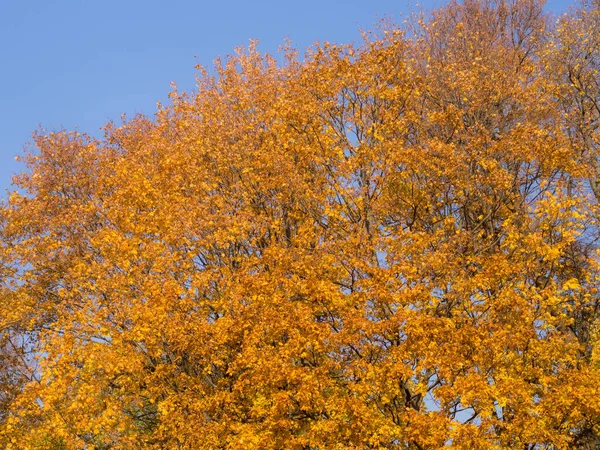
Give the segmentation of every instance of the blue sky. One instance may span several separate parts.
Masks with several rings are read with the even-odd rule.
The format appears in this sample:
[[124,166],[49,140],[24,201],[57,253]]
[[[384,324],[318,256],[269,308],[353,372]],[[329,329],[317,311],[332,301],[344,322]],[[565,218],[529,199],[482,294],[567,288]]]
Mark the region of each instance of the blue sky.
[[[418,8],[416,3],[405,0],[350,0],[256,1],[130,0],[0,0],[0,102],[0,189],[9,188],[11,175],[24,168],[13,160],[40,125],[46,130],[75,129],[97,135],[100,127],[110,120],[118,120],[122,114],[153,113],[157,101],[165,102],[173,80],[182,91],[194,89],[195,65],[211,66],[214,58],[232,53],[236,46],[247,45],[250,38],[260,39],[260,51],[275,53],[286,37],[302,52],[315,41],[350,42],[359,40],[359,28],[370,29],[380,19],[387,16],[398,22]],[[551,0],[547,9],[557,12],[566,9],[566,0]],[[420,4],[424,8],[438,7],[445,2],[438,0],[424,0]]]

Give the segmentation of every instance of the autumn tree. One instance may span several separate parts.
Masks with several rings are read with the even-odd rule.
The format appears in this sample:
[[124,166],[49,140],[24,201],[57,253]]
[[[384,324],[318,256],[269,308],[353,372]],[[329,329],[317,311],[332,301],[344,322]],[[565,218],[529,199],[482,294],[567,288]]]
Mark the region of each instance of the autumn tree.
[[283,64],[258,52],[255,44],[216,64],[215,76],[199,67],[197,93],[171,93],[171,104],[160,108],[153,118],[139,116],[120,125],[107,124],[102,140],[72,132],[36,134],[36,149],[23,157],[28,169],[14,179],[16,188],[2,205],[0,331],[17,342],[21,377],[0,415],[0,441],[4,448],[125,449],[276,449],[597,448],[600,434],[599,261],[598,255],[599,5],[585,2],[554,24],[538,0],[467,0],[448,4],[404,28],[387,24],[357,45],[315,44],[301,62],[292,48],[283,49]]

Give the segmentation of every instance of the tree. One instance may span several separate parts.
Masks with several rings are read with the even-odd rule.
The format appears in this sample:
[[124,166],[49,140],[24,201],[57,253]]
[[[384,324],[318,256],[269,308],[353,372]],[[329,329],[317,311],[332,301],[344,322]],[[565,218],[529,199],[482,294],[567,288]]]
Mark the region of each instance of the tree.
[[584,4],[553,26],[537,0],[452,2],[407,29],[389,25],[365,36],[361,46],[316,44],[302,61],[288,48],[282,65],[257,51],[256,44],[217,64],[215,77],[200,69],[197,94],[171,93],[172,105],[161,107],[154,118],[137,117],[120,125],[108,124],[100,141],[75,132],[36,134],[36,150],[24,158],[28,168],[3,206],[1,259],[5,272],[0,299],[0,328],[29,338],[27,364],[40,364],[6,407],[0,438],[4,448],[374,449],[491,448],[595,448],[600,434],[600,374],[598,338],[598,202],[596,192],[598,135],[597,4]]

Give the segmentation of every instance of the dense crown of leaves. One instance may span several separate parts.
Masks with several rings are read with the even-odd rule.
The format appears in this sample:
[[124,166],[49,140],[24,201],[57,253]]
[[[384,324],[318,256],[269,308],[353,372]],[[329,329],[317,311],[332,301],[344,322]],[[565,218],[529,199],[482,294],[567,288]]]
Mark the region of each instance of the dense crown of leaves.
[[214,76],[200,69],[197,94],[172,93],[172,105],[160,108],[154,118],[137,117],[118,126],[109,124],[101,141],[75,132],[38,133],[35,150],[23,157],[29,170],[15,178],[16,188],[0,209],[0,447],[7,449],[401,449],[600,448],[600,227],[600,4],[590,0],[556,21],[546,17],[538,0],[469,0],[451,3],[404,28],[386,24],[358,45],[316,44],[301,62],[293,49],[285,48],[281,65],[252,46],[217,64]]

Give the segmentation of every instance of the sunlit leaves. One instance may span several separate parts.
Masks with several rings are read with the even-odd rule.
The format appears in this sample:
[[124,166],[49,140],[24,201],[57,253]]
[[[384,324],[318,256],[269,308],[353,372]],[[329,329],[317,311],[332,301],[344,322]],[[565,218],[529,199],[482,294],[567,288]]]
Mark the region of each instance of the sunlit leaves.
[[[197,94],[171,93],[172,105],[161,107],[153,119],[137,117],[120,125],[109,124],[101,141],[76,133],[41,133],[2,210],[1,256],[3,284],[0,299],[0,380],[8,393],[2,398],[0,441],[5,448],[375,449],[410,448],[596,448],[600,423],[598,321],[597,138],[594,104],[597,58],[594,48],[597,4],[586,4],[553,27],[537,1],[493,2],[452,2],[406,30],[388,24],[358,45],[315,44],[302,61],[287,47],[283,65],[258,52],[256,43],[217,64],[214,77],[200,69]],[[576,72],[581,86],[566,81]]]

